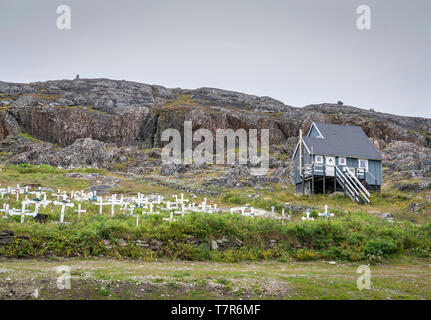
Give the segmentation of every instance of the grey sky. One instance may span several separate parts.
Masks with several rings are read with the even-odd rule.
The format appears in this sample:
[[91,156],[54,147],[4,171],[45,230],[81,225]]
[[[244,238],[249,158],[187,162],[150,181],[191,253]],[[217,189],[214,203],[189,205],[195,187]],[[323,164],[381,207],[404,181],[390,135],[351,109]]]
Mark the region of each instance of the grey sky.
[[[54,79],[71,79],[77,74],[86,78],[100,77],[129,80],[172,87],[194,88],[207,86],[272,97],[297,107],[313,103],[342,101],[346,104],[367,108],[372,107],[378,111],[405,115],[431,117],[431,1],[427,0],[325,0],[267,0],[263,1],[241,0],[126,0],[118,1],[96,0],[44,0],[34,1],[0,0],[0,81],[27,82]],[[372,12],[372,30],[360,32],[356,27],[356,8],[362,4],[370,5]],[[58,30],[56,8],[62,4],[70,5],[72,12],[72,30]]]

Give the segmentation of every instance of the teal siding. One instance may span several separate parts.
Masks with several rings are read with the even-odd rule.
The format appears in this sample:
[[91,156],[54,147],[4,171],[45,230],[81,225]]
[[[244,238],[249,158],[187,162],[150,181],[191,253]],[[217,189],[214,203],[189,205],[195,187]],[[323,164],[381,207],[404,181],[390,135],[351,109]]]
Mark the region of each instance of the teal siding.
[[368,170],[374,177],[369,176],[371,175],[367,175],[366,180],[367,183],[371,185],[376,185],[376,178],[377,180],[377,185],[381,185],[382,183],[382,174],[381,161],[375,160],[368,160]]
[[347,158],[347,166],[353,168],[358,168],[359,165],[358,160],[359,159],[351,158]]

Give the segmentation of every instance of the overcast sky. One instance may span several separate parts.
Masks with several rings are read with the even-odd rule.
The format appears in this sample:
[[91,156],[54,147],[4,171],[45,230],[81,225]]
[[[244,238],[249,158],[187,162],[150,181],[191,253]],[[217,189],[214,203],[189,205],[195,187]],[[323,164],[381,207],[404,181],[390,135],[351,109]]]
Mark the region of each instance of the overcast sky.
[[[129,80],[172,87],[192,88],[213,87],[276,98],[287,104],[299,107],[315,103],[343,101],[350,105],[403,115],[431,117],[431,1],[427,0],[264,0],[125,0],[119,1],[97,0],[27,0],[0,0],[0,81],[15,82],[27,82],[57,79],[72,79],[78,73],[83,79],[100,77]],[[71,30],[57,29],[57,5],[68,4],[71,9]],[[357,30],[357,7],[363,4],[371,7],[371,30]]]

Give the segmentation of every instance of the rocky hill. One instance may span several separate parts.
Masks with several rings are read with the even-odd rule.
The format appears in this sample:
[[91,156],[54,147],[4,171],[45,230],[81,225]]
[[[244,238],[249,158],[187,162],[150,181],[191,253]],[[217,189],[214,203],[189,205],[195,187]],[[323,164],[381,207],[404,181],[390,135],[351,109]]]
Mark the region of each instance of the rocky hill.
[[276,161],[272,161],[273,166],[289,169],[288,157],[277,157],[292,152],[300,128],[307,130],[313,121],[318,121],[361,126],[366,133],[383,153],[388,173],[402,174],[399,179],[417,179],[411,183],[421,183],[421,188],[430,188],[431,166],[431,119],[398,116],[344,105],[327,103],[299,108],[287,105],[269,97],[261,97],[212,88],[203,88],[191,90],[177,88],[173,89],[133,82],[102,79],[78,79],[50,81],[25,84],[0,82],[0,134],[2,161],[14,163],[46,163],[54,165],[70,166],[103,165],[112,169],[122,162],[126,171],[145,172],[150,160],[153,166],[160,165],[157,152],[144,150],[163,147],[159,137],[165,128],[176,128],[182,132],[184,120],[193,121],[193,129],[206,128],[214,132],[216,128],[270,128],[271,151],[276,155]]

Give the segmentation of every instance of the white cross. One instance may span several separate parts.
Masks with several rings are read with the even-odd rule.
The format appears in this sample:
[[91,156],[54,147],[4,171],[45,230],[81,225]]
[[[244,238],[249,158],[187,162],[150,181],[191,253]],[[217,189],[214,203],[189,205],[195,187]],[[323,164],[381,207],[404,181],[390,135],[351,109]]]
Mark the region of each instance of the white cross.
[[0,212],[4,212],[4,214],[3,218],[7,218],[8,217],[9,209],[9,204],[4,203],[3,205],[3,209],[0,209]]
[[202,210],[206,210],[207,198],[204,198],[204,200],[200,205]]
[[135,210],[134,206],[131,205],[129,209],[129,215],[133,216],[134,208]]
[[99,199],[99,204],[98,202],[99,208],[99,215],[102,215],[103,207],[103,200],[101,196]]
[[170,216],[170,218],[163,218],[163,221],[167,221],[172,222],[177,220],[175,219],[173,219],[173,214],[171,211]]
[[63,203],[64,202],[68,201],[67,200],[67,193],[65,193],[61,195]]
[[310,211],[308,211],[304,214],[306,214],[306,217],[302,217],[302,219],[303,221],[308,220],[314,220],[314,218],[312,217],[310,217]]
[[111,217],[113,217],[115,212],[115,201],[113,198],[111,201]]
[[328,213],[328,207],[329,206],[325,205],[325,211],[322,213],[318,213],[319,216],[324,216],[322,217],[327,218],[334,217],[334,214],[332,213]]
[[20,188],[19,185],[17,185],[16,190],[16,194],[17,196],[16,201],[19,201]]
[[78,209],[73,211],[78,213],[78,219],[82,218],[81,217],[81,213],[85,213],[87,211],[85,210],[81,210],[81,203],[78,204]]
[[25,186],[24,188],[25,200],[28,200],[28,186]]
[[56,196],[56,200],[58,201],[61,194],[60,191],[60,189],[58,189],[57,193],[51,194],[54,196]]
[[9,210],[9,215],[20,215],[21,217],[21,223],[24,223],[25,217],[25,215],[29,215],[27,214],[33,215],[33,213],[30,213],[30,211],[26,209],[27,203],[28,202],[24,201],[21,203],[22,207],[21,210],[18,210],[14,208],[10,211]]
[[52,202],[51,200],[47,200],[47,196],[48,195],[44,194],[44,198],[43,199],[40,203],[45,209],[46,207],[46,206]]
[[74,205],[73,203],[69,203],[54,201],[53,204],[55,205],[59,205],[61,206],[61,210],[60,223],[63,223],[64,221],[65,207],[73,207]]

